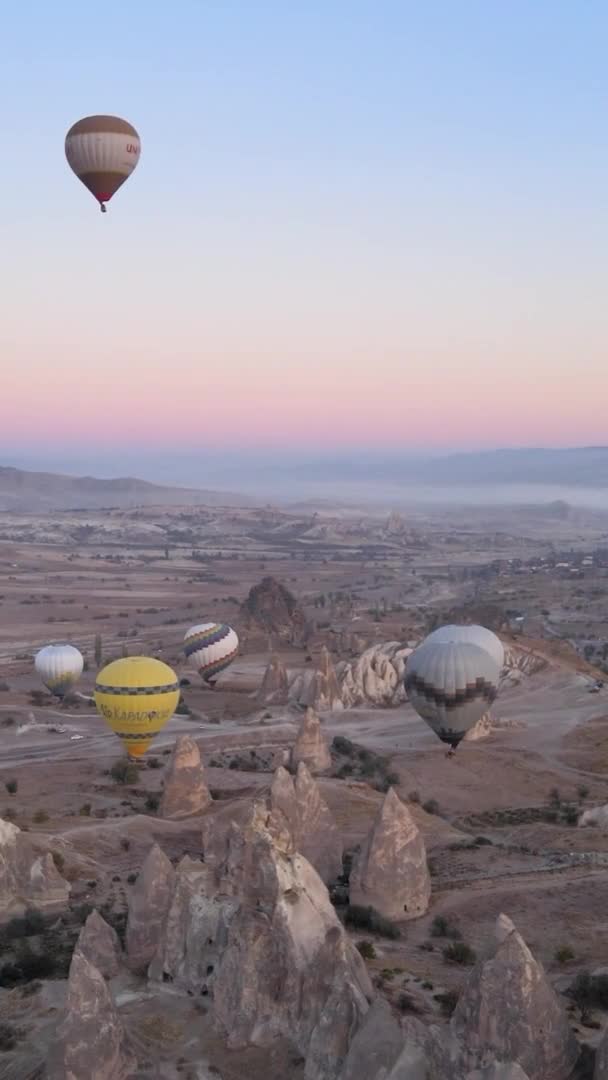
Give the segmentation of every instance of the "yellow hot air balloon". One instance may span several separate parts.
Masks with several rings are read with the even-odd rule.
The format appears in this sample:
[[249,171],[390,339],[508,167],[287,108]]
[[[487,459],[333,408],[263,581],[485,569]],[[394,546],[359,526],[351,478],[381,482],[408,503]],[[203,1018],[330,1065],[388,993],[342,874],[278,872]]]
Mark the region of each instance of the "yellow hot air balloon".
[[69,166],[100,204],[102,212],[106,211],[106,204],[136,168],[141,154],[141,142],[137,131],[130,123],[119,117],[107,115],[96,115],[82,118],[69,129],[65,141],[65,151]]
[[94,692],[95,703],[98,711],[112,730],[121,740],[130,757],[139,757],[145,753],[151,743],[174,713],[178,703],[180,694],[178,679],[174,671],[160,660],[147,657],[135,656],[118,659],[107,665],[98,674]]

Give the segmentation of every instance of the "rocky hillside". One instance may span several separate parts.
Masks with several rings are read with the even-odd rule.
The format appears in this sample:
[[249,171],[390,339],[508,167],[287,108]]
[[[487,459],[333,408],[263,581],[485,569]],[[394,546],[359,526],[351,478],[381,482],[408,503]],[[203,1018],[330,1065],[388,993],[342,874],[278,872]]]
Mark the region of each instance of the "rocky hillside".
[[242,496],[215,491],[195,490],[161,486],[133,478],[101,479],[87,476],[79,477],[43,472],[32,472],[0,465],[0,510],[29,511],[81,509],[95,509],[103,507],[128,507],[138,505],[247,505],[251,501]]

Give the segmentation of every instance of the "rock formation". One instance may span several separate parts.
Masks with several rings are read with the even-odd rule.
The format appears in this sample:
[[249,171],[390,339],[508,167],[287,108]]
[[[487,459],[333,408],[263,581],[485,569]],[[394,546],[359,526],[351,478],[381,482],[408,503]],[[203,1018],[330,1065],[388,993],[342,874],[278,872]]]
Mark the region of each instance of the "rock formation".
[[464,741],[477,741],[486,737],[491,733],[493,724],[491,715],[488,711],[475,723],[473,727],[468,730],[464,737]]
[[373,645],[364,651],[354,663],[342,663],[338,670],[343,701],[346,708],[361,704],[370,704],[380,706],[387,706],[397,704],[405,700],[405,693],[403,687],[403,678],[407,658],[413,650],[397,641]]
[[4,914],[24,906],[31,906],[41,910],[57,905],[67,903],[70,892],[70,884],[66,882],[57,869],[50,853],[42,854],[37,852],[30,837],[13,824],[0,818],[0,913]]
[[322,730],[319,718],[313,709],[309,707],[306,711],[299,730],[296,741],[291,754],[291,767],[295,772],[300,762],[304,763],[312,774],[321,774],[330,770],[332,763],[331,755],[327,741]]
[[139,876],[130,894],[126,938],[126,945],[129,965],[135,972],[144,973],[154,956],[158,947],[164,922],[171,900],[174,884],[175,873],[169,860],[155,843],[146,858]]
[[350,904],[370,906],[388,918],[400,920],[413,918],[424,914],[429,904],[431,888],[424,841],[408,809],[391,788],[386,795],[350,875]]
[[272,577],[268,576],[263,579],[261,583],[251,588],[247,598],[241,607],[241,621],[245,627],[275,635],[282,639],[295,643],[300,641],[306,626],[306,619],[295,598],[287,588]]
[[119,972],[122,959],[122,950],[118,936],[115,931],[102,917],[95,909],[88,917],[82,928],[75,948],[107,979],[114,977]]
[[169,764],[166,772],[160,810],[160,815],[164,818],[178,820],[201,814],[210,804],[211,797],[205,782],[199,747],[189,735],[182,735],[177,737]]
[[579,827],[596,827],[603,831],[608,830],[608,805],[604,805],[589,809],[583,812],[578,822]]
[[341,711],[344,707],[341,690],[333,663],[327,648],[323,645],[315,671],[299,673],[291,684],[289,693],[290,701],[300,706],[309,707],[318,712],[329,711]]
[[502,916],[497,932],[499,943],[494,956],[477,964],[460,998],[450,1024],[450,1037],[445,1047],[446,1055],[442,1063],[444,1072],[455,1080],[499,1062],[517,1064],[534,1080],[567,1080],[577,1057],[577,1045],[571,1033],[566,1015],[541,966],[535,959],[516,929],[507,934],[508,924]]
[[63,1068],[62,1076],[67,1080],[126,1080],[134,1075],[135,1062],[126,1047],[125,1034],[109,989],[101,973],[77,948],[71,962],[67,991],[66,1016],[60,1030],[60,1052]]
[[517,1063],[494,1063],[480,1070],[477,1070],[467,1075],[466,1080],[528,1080],[528,1076]]
[[277,654],[272,654],[264,674],[261,686],[256,696],[260,703],[268,705],[284,705],[288,703],[289,687],[287,670],[282,660]]
[[306,1061],[305,1080],[335,1080],[354,1033],[366,1012],[373,992],[362,958],[347,938],[331,904],[326,888],[313,868],[300,854],[293,854],[289,833],[280,831],[274,813],[256,803],[242,826],[234,823],[213,837],[213,820],[206,821],[205,864],[184,863],[178,869],[175,893],[152,973],[197,996],[209,997],[213,1021],[225,1034],[230,1048],[269,1044],[279,1037],[289,1039]]
[[304,763],[299,762],[295,783],[289,773],[282,767],[276,771],[270,793],[270,809],[277,815],[282,815],[293,839],[294,848],[309,861],[326,884],[332,884],[342,872],[343,845],[336,823],[327,805],[321,796],[318,786]]
[[149,969],[149,976],[152,980],[169,983],[186,992],[195,990],[198,996],[207,996],[213,984],[215,968],[227,943],[228,926],[237,906],[235,901],[216,897],[213,872],[207,865],[186,856],[179,863],[175,876],[175,885],[158,949]]
[[608,1080],[608,1033],[605,1031],[597,1050],[594,1075],[593,1080]]
[[339,1075],[339,1080],[384,1080],[398,1060],[404,1048],[404,1035],[386,999],[378,996],[371,1005],[352,1041],[347,1055]]

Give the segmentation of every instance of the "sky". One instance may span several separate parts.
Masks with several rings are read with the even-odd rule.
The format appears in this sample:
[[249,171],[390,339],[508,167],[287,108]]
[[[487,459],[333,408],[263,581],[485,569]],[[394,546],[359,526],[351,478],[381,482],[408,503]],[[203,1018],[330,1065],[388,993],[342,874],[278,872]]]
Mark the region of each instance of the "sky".
[[[608,72],[605,61],[608,9],[602,2],[450,0],[310,0],[298,4],[279,0],[108,0],[100,7],[64,0],[24,0],[3,9],[0,42],[2,191],[0,359],[4,376],[0,407],[0,461],[17,464],[62,462],[107,473],[150,460],[209,455],[273,459],[504,446],[597,444],[607,442],[608,262]],[[64,133],[79,117],[98,112],[118,114],[136,125],[143,143],[140,165],[103,214],[64,161]]]

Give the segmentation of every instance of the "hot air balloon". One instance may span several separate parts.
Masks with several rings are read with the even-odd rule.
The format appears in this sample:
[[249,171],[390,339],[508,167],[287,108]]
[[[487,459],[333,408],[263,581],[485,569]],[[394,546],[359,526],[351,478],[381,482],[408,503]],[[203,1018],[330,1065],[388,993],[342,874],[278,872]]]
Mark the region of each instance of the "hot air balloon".
[[117,659],[106,666],[98,673],[94,693],[95,703],[98,711],[112,730],[122,741],[129,756],[135,758],[143,755],[154,738],[162,729],[174,713],[178,703],[180,694],[177,676],[169,666],[157,659],[139,656]]
[[49,690],[61,699],[78,680],[82,673],[84,664],[82,655],[77,648],[68,644],[47,645],[39,651],[35,658],[35,670]]
[[207,622],[191,627],[187,632],[184,639],[184,651],[191,664],[199,673],[204,681],[212,685],[217,675],[231,664],[238,652],[239,643],[237,634],[229,625],[212,622]]
[[408,657],[404,679],[404,685],[410,701],[415,709],[442,741],[455,749],[463,737],[487,711],[498,693],[500,670],[498,663],[486,650],[475,644],[461,641],[451,642],[428,641],[428,639]]
[[130,123],[116,116],[96,115],[81,119],[70,128],[65,139],[65,152],[68,163],[76,175],[98,201],[102,212],[106,212],[106,204],[136,168],[140,157],[141,145],[138,133]]
[[503,644],[496,634],[481,625],[462,625],[450,624],[441,627],[429,634],[424,642],[469,642],[485,649],[495,660],[501,669],[504,665],[505,654]]

